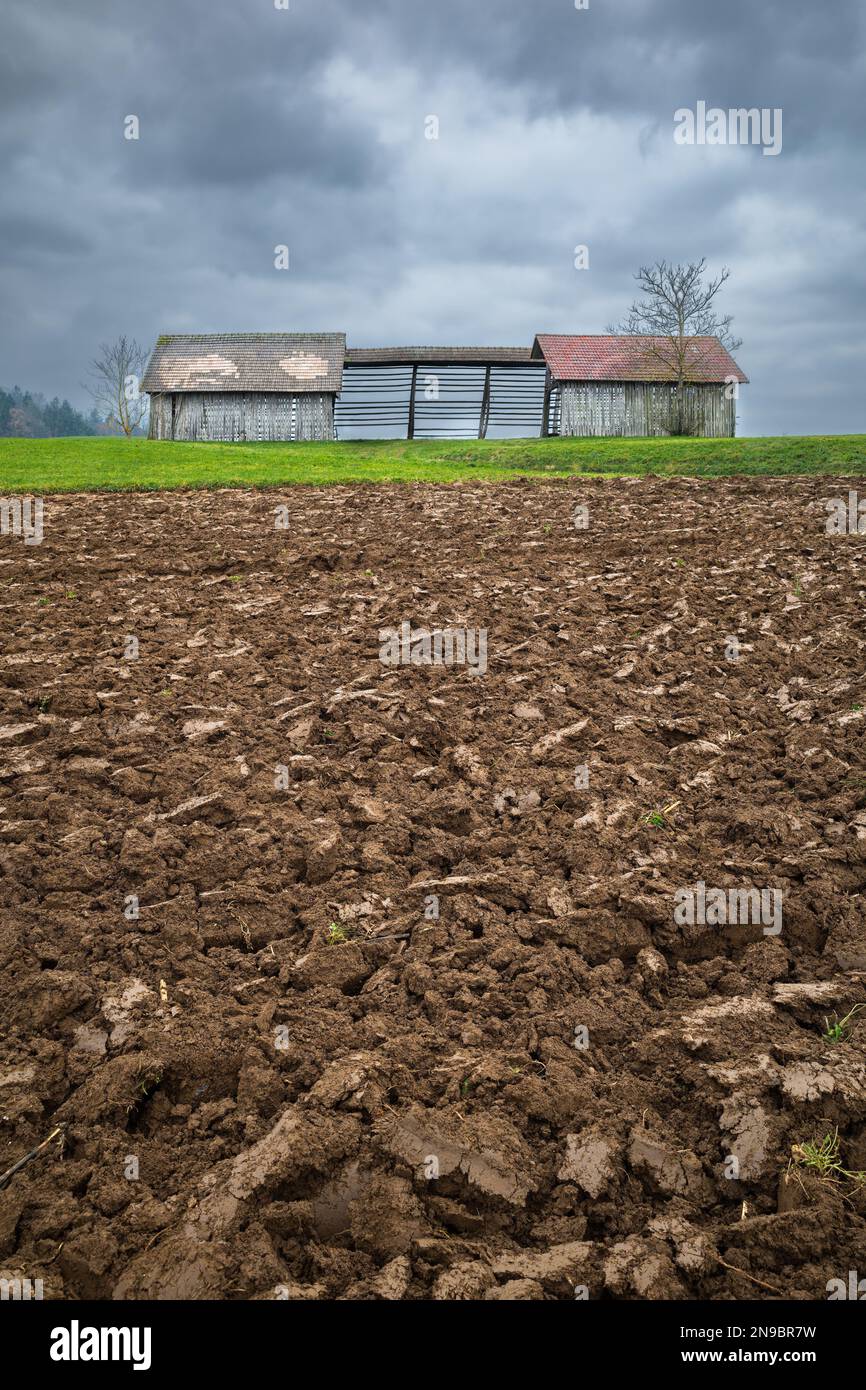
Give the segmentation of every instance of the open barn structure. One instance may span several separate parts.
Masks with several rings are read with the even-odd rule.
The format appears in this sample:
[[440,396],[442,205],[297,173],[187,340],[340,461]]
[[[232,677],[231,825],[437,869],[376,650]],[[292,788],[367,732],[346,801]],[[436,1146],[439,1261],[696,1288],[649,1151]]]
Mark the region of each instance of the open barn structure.
[[337,427],[341,436],[380,430],[405,432],[406,438],[485,437],[489,434],[536,435],[542,433],[545,365],[533,359],[531,349],[518,347],[412,347],[347,349],[344,370],[344,389],[337,408]]
[[373,437],[418,439],[566,435],[660,435],[676,433],[717,436],[735,434],[737,391],[747,379],[717,338],[691,338],[681,341],[635,336],[541,334],[530,347],[426,346],[347,348],[344,333],[257,333],[253,334],[175,335],[159,338],[141,386],[151,394],[150,438],[160,439],[228,441],[322,440]]

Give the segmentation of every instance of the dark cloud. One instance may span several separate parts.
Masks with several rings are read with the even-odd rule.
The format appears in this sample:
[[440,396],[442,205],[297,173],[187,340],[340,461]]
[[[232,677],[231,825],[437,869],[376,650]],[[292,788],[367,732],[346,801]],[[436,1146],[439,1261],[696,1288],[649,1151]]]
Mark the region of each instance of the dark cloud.
[[[753,384],[743,392],[741,427],[753,433],[863,431],[863,321],[866,308],[864,10],[860,1],[729,0],[725,5],[696,5],[693,0],[591,0],[585,12],[562,0],[291,0],[287,13],[268,0],[40,0],[6,0],[0,71],[0,174],[5,195],[0,303],[7,329],[0,344],[0,379],[83,400],[79,384],[98,341],[126,331],[149,343],[160,331],[342,328],[356,344],[399,340],[528,342],[537,330],[603,331],[628,305],[638,264],[658,257],[707,259],[732,271],[725,302],[744,341],[739,357]],[[672,113],[699,100],[715,106],[783,107],[784,151],[769,159],[758,149],[676,146]],[[291,271],[274,270],[274,246],[290,245]],[[124,116],[140,117],[140,140],[123,140]],[[574,270],[575,245],[590,247],[590,271]],[[424,139],[428,116],[439,118],[439,140]]]
[[59,218],[51,224],[41,217],[12,213],[0,214],[0,246],[4,247],[4,260],[7,265],[50,267],[53,258],[84,258],[92,249],[94,244],[91,236]]

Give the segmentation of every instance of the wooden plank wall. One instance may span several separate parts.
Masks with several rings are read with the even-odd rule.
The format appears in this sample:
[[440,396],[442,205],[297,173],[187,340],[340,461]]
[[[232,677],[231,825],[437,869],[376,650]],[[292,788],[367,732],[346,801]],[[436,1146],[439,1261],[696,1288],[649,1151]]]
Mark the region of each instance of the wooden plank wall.
[[[339,439],[404,436],[411,439],[531,436],[540,432],[543,415],[544,363],[538,362],[522,364],[436,364],[345,366],[342,393],[336,404],[336,428]],[[435,395],[427,384],[436,381]]]
[[[566,382],[560,388],[561,414],[559,432],[563,435],[640,437],[670,434],[674,418],[674,387],[664,383]],[[685,386],[683,402],[683,423],[687,434],[705,437],[731,437],[735,434],[736,400],[726,398],[724,385],[696,384]]]
[[214,392],[186,392],[182,393],[154,393],[151,397],[149,438],[187,441],[240,442],[306,440],[329,440],[334,438],[334,395],[326,393],[293,394],[269,392],[231,393]]

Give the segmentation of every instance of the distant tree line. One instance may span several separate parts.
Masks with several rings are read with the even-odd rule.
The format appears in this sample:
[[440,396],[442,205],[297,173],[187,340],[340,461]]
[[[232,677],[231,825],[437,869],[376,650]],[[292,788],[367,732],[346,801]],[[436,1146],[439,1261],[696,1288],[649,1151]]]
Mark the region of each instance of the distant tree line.
[[48,401],[39,393],[32,393],[15,386],[9,391],[0,388],[0,435],[23,437],[57,437],[100,433],[102,424],[95,408],[86,416],[73,407],[68,400],[56,398]]
[[49,401],[40,393],[28,392],[15,385],[11,390],[0,389],[0,436],[34,438],[103,435],[112,435],[124,432],[118,424],[107,421],[94,406],[87,415],[78,410],[67,400],[56,397]]

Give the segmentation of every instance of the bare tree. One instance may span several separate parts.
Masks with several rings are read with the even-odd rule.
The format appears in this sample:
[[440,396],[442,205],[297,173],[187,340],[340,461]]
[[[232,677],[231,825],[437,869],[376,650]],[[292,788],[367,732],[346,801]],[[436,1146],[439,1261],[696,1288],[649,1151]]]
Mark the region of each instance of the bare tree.
[[101,343],[97,357],[90,363],[90,379],[86,387],[98,410],[103,413],[108,423],[117,425],[127,437],[143,423],[148,407],[147,396],[140,391],[140,383],[147,359],[147,352],[134,340],[122,335],[113,343]]
[[731,333],[731,315],[720,316],[715,305],[716,296],[731,274],[726,267],[714,278],[706,278],[706,261],[703,257],[699,262],[673,265],[663,261],[641,268],[635,277],[642,296],[631,305],[623,323],[608,330],[614,333],[647,336],[646,354],[662,367],[664,377],[676,383],[677,403],[674,432],[682,433],[684,387],[691,381],[701,380],[701,368],[713,345],[695,340],[716,337],[728,351],[734,352],[742,342]]

